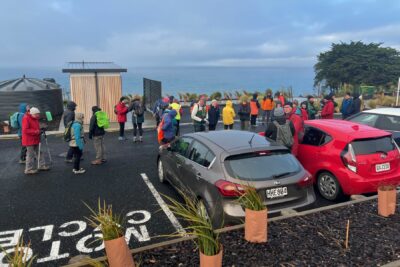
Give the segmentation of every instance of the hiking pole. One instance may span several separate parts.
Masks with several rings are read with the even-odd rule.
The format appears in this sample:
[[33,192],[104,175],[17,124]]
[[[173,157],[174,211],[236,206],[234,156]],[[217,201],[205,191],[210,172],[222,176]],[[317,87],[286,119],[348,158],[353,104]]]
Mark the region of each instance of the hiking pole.
[[39,145],[37,159],[37,169],[41,168],[40,167],[40,161],[41,147],[41,142],[39,142]]
[[43,133],[46,145],[48,155],[50,163],[51,165],[52,163],[52,159],[49,147],[46,133],[45,129],[43,129]]

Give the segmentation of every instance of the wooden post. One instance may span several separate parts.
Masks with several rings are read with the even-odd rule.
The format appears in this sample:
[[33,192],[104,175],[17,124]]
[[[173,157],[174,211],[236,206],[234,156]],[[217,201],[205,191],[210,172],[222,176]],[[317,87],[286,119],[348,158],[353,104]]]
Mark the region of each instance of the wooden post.
[[346,250],[348,249],[349,235],[350,220],[347,220],[346,236],[345,244],[345,248]]

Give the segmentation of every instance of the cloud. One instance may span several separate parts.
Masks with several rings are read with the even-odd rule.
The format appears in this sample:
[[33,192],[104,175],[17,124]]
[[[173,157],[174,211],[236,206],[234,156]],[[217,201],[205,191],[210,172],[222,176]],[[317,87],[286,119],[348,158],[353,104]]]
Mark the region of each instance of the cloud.
[[65,14],[69,14],[72,10],[72,2],[70,1],[64,1],[58,0],[60,1],[52,1],[49,6],[50,6],[50,8],[57,12]]
[[258,46],[254,49],[259,52],[263,55],[272,55],[281,54],[288,51],[289,47],[287,43],[283,42],[277,42],[273,43],[269,42],[266,42]]
[[211,61],[201,62],[195,65],[200,66],[211,66],[232,67],[280,67],[284,66],[297,67],[305,67],[313,65],[316,61],[316,57],[281,57],[279,58],[228,58]]

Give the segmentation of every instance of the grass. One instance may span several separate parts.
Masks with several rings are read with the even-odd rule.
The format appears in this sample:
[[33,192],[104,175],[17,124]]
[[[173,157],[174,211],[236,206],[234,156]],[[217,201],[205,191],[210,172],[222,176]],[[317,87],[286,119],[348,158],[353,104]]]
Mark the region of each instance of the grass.
[[389,107],[394,105],[396,100],[395,101],[395,97],[383,95],[384,94],[380,94],[374,99],[369,100],[368,104],[370,108],[375,108],[378,106],[389,106]]
[[14,249],[13,253],[7,253],[4,249],[0,247],[3,251],[5,254],[5,258],[7,259],[8,265],[10,267],[29,267],[33,265],[33,262],[36,257],[37,256],[32,256],[28,261],[28,253],[26,253],[30,248],[30,242],[28,245],[24,245],[23,238],[21,237],[17,245]]
[[94,228],[99,227],[102,233],[104,241],[113,240],[122,237],[124,234],[124,230],[122,226],[122,219],[121,215],[114,214],[112,210],[112,205],[107,205],[104,200],[102,205],[100,198],[98,201],[98,210],[96,211],[89,206],[85,203],[84,203],[88,208],[91,212],[90,217],[86,217],[90,225]]
[[238,201],[242,207],[255,211],[261,211],[266,209],[266,205],[264,204],[262,199],[260,195],[259,195],[254,187],[250,185],[244,185],[242,186],[244,193],[239,197]]
[[190,225],[185,228],[187,233],[179,233],[171,235],[168,235],[169,237],[174,236],[195,236],[196,238],[194,241],[202,253],[208,256],[218,255],[221,246],[219,240],[219,235],[216,233],[214,231],[211,220],[205,211],[202,202],[197,199],[186,194],[181,191],[178,193],[180,193],[185,203],[181,203],[170,197],[169,196],[163,195],[170,203],[168,206],[173,213],[180,218],[186,221]]

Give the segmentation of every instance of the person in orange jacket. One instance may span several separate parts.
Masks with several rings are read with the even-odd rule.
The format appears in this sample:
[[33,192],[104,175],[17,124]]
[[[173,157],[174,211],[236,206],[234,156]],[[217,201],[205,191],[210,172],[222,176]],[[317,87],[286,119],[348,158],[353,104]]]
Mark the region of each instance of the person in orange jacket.
[[265,118],[267,123],[270,122],[273,108],[274,108],[274,102],[271,92],[267,92],[267,94],[264,98],[262,102],[261,108],[262,110],[262,119],[263,125],[265,122]]
[[251,126],[254,127],[256,126],[256,122],[258,115],[260,107],[260,105],[257,98],[259,96],[255,93],[253,96],[252,100],[250,101],[251,119]]

